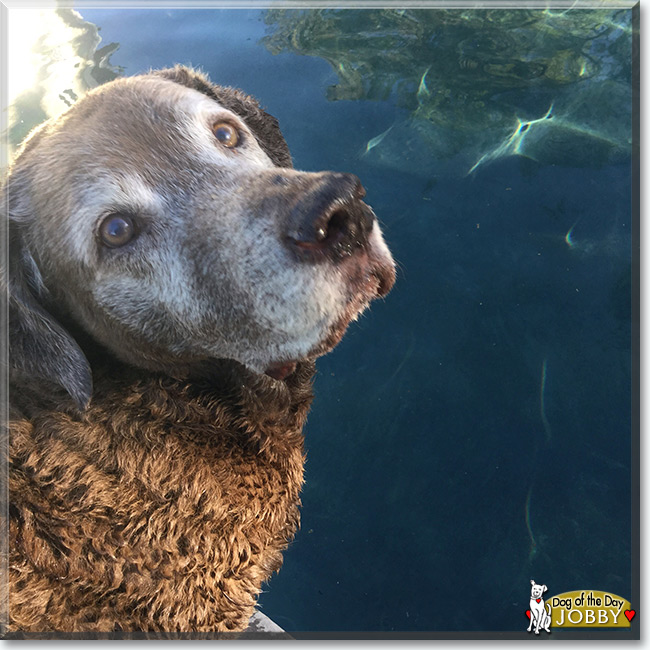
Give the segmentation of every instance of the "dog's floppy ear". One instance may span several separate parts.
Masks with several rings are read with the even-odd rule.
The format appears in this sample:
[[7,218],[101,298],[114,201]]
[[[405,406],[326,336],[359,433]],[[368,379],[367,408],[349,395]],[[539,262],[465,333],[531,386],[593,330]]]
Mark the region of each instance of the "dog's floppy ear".
[[224,107],[240,116],[255,135],[258,142],[274,164],[279,167],[289,168],[293,167],[290,151],[282,134],[277,119],[260,108],[257,100],[239,90],[214,84],[202,73],[184,66],[178,65],[173,68],[154,71],[151,73],[199,91],[215,100]]
[[46,292],[35,260],[25,246],[18,226],[9,220],[9,252],[3,282],[8,290],[9,322],[9,363],[11,375],[20,377],[22,381],[43,380],[58,385],[67,391],[80,410],[86,409],[92,393],[92,377],[89,363],[79,346],[72,337],[40,303],[38,296]]

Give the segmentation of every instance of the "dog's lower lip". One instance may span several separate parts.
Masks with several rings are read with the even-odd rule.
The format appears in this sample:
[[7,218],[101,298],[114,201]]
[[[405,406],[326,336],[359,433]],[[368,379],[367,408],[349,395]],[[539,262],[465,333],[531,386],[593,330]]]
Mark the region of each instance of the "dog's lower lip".
[[394,268],[388,267],[383,267],[373,271],[373,275],[377,278],[378,283],[377,290],[378,297],[385,297],[390,291],[395,283],[396,278]]
[[297,366],[297,362],[288,362],[280,364],[272,364],[270,367],[266,369],[265,374],[270,377],[279,381],[281,381],[285,379],[294,372]]

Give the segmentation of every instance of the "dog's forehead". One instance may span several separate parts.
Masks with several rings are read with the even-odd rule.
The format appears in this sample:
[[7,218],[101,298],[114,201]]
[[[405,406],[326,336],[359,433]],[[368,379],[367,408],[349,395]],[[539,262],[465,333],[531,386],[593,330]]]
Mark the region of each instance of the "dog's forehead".
[[[120,79],[92,91],[70,110],[61,122],[52,129],[49,149],[64,150],[75,154],[65,156],[61,162],[78,167],[80,161],[91,168],[101,166],[106,170],[148,170],[150,174],[169,178],[180,170],[194,165],[214,164],[222,167],[235,169],[245,164],[267,167],[272,164],[243,119],[211,97],[201,92],[170,80],[147,75]],[[214,121],[227,120],[250,135],[246,140],[246,160],[227,152],[218,145],[211,132]]]
[[[197,90],[169,80],[153,76],[140,76],[120,79],[99,88],[89,94],[88,98],[101,99],[102,106],[109,112],[117,111],[130,114],[131,120],[140,121],[157,121],[171,117],[200,116],[219,112],[230,113],[236,121],[240,119],[211,97]],[[138,113],[133,113],[134,107]]]

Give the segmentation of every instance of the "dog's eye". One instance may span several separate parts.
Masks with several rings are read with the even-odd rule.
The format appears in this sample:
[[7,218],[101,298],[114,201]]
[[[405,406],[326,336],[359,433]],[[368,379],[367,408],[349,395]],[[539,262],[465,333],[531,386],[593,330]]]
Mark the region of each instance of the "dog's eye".
[[135,234],[135,228],[132,220],[128,215],[120,214],[112,214],[104,219],[101,224],[99,232],[102,243],[109,247],[114,248],[123,246],[132,240]]
[[228,148],[235,148],[239,142],[239,135],[237,129],[227,122],[217,122],[212,128],[214,134],[217,140],[224,146]]

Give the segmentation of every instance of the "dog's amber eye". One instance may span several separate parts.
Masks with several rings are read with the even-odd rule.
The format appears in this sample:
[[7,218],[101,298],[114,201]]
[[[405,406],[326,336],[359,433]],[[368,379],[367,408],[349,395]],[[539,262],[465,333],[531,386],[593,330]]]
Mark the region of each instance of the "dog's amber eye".
[[121,214],[112,214],[104,219],[101,224],[99,231],[102,243],[109,247],[114,248],[123,246],[132,240],[135,234],[135,230],[132,219],[127,215]]
[[239,142],[239,135],[237,129],[227,122],[219,122],[214,125],[212,129],[217,140],[224,146],[228,148],[233,148],[237,146]]

